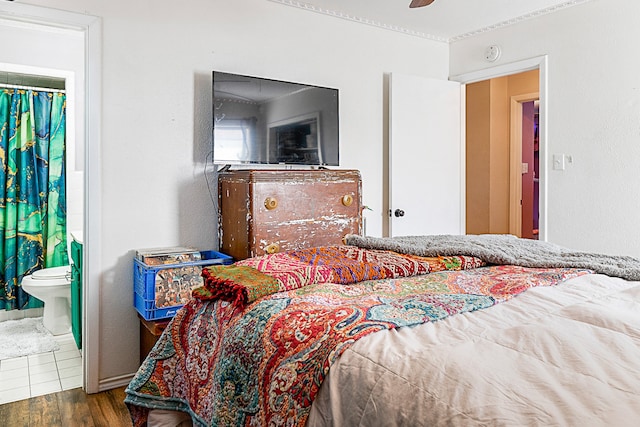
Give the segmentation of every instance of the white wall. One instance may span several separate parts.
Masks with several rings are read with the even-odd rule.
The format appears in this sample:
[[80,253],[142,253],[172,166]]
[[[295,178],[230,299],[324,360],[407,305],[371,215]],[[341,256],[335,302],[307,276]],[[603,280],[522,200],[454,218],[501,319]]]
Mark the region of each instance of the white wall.
[[102,218],[102,259],[99,378],[104,381],[134,372],[138,366],[138,321],[132,305],[132,257],[134,248],[184,244],[206,249],[215,245],[216,223],[204,176],[204,160],[211,146],[211,70],[219,70],[340,88],[341,167],[360,169],[363,177],[363,202],[374,210],[366,213],[368,234],[381,235],[383,224],[383,197],[386,186],[385,168],[386,116],[385,74],[393,71],[446,79],[448,75],[448,45],[442,44],[260,0],[127,1],[31,0],[26,3],[103,17]]
[[[640,226],[636,217],[640,207],[640,179],[637,171],[640,155],[640,32],[637,18],[640,14],[640,2],[632,0],[594,0],[590,2],[451,44],[450,56],[451,75],[457,75],[541,55],[548,55],[548,196],[547,232],[550,241],[574,248],[616,254],[640,256]],[[551,155],[556,153],[571,155],[574,161],[563,171],[551,170]],[[502,56],[497,63],[487,63],[483,58],[484,49],[493,43],[502,47]]]

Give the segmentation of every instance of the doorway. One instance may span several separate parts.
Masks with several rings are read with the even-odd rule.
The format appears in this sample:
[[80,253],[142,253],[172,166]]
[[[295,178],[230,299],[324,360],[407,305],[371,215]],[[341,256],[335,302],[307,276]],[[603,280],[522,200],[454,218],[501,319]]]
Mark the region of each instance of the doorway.
[[538,92],[516,96],[511,98],[510,125],[510,176],[509,233],[517,236],[530,239],[538,239],[539,231],[539,139],[538,135],[539,127],[539,109]]
[[[544,139],[545,90],[546,58],[542,57],[451,78],[466,84],[465,126],[466,130],[465,166],[466,172],[466,233],[471,234],[511,234],[522,235],[522,174],[525,167],[529,171],[529,162],[524,162],[522,156],[522,106],[524,102],[539,99],[539,136],[538,199],[538,239],[546,239],[544,223],[546,206],[545,199]],[[531,177],[534,168],[531,163]]]
[[[34,30],[34,39],[19,45],[32,45],[39,47],[41,42],[63,35],[80,40],[83,53],[79,65],[84,76],[84,81],[76,101],[77,108],[74,114],[67,112],[68,120],[83,118],[76,133],[78,152],[75,163],[83,163],[84,173],[82,181],[83,205],[82,229],[83,233],[83,281],[84,285],[82,323],[82,380],[84,390],[88,393],[99,392],[99,363],[100,273],[100,228],[101,224],[100,203],[100,147],[101,85],[100,81],[101,59],[101,20],[93,16],[29,5],[2,2],[0,6],[0,28],[9,32],[16,32],[28,27]],[[43,66],[40,64],[29,64],[30,56],[22,54],[11,58],[8,46],[3,52],[3,60],[27,73],[31,71],[30,66]],[[64,57],[65,49],[60,50],[59,46],[46,52],[52,53],[46,58]],[[69,67],[57,65],[51,68],[66,69]],[[8,36],[6,40],[20,40],[20,38]],[[73,125],[67,122],[68,127]]]

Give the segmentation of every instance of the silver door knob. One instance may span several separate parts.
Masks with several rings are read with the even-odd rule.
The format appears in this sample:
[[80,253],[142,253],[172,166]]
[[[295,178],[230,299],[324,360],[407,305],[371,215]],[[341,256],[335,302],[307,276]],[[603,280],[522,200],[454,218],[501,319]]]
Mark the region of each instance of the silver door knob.
[[402,217],[406,214],[405,213],[404,211],[400,209],[396,209],[394,212],[395,217]]

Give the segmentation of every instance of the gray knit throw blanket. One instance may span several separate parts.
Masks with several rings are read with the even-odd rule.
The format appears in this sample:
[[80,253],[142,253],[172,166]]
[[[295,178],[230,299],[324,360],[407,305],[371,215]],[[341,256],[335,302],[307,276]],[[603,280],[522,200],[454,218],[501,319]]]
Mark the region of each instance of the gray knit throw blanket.
[[634,281],[640,280],[640,260],[629,256],[615,256],[592,253],[573,251],[551,243],[534,240],[519,238],[512,235],[490,235],[449,235],[405,236],[389,238],[382,238],[353,235],[346,235],[346,244],[367,249],[389,250],[400,253],[422,256],[446,256],[463,255],[474,256],[492,264],[499,264],[538,268],[553,268],[557,267],[589,269],[602,274]]

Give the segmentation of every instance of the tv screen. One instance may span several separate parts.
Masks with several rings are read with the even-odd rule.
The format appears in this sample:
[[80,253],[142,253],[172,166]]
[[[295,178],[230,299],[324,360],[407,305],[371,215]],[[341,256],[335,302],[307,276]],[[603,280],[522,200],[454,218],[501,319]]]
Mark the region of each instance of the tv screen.
[[213,158],[215,164],[267,164],[326,166],[339,166],[338,90],[305,84],[213,71]]

